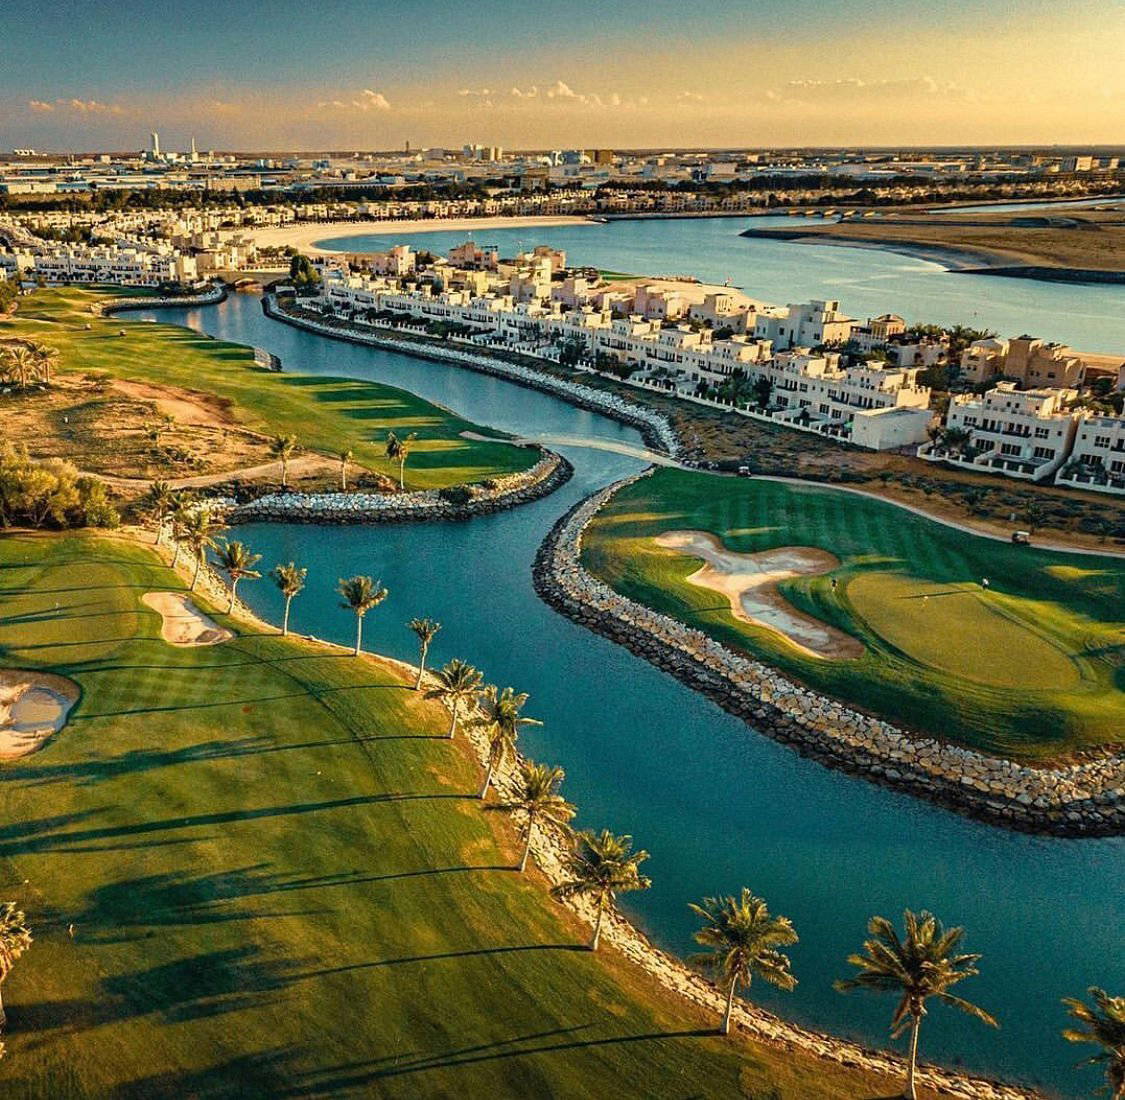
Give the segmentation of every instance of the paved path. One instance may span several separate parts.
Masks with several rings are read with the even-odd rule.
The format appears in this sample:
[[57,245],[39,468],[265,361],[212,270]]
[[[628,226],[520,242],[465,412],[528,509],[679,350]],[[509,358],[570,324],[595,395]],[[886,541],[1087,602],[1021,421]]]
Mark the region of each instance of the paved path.
[[[165,480],[172,489],[202,488],[224,483],[231,480],[263,477],[275,475],[280,479],[281,465],[279,460],[254,466],[180,478],[129,478],[82,471],[87,476],[92,476],[116,488],[126,490],[145,489],[155,480]],[[304,454],[289,460],[288,469],[291,476],[311,473],[338,472],[340,462],[315,454]]]

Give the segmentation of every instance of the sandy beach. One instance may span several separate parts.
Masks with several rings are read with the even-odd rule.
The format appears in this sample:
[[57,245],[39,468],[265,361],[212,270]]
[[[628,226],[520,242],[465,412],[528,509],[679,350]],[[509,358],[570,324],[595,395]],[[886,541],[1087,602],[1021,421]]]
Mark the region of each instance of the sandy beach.
[[554,226],[597,225],[586,218],[573,216],[524,216],[520,217],[496,217],[307,223],[282,227],[254,229],[250,231],[258,247],[292,247],[306,254],[317,255],[339,254],[342,250],[317,247],[315,242],[349,236],[411,234],[448,231],[476,234],[498,229],[527,228],[546,228]]

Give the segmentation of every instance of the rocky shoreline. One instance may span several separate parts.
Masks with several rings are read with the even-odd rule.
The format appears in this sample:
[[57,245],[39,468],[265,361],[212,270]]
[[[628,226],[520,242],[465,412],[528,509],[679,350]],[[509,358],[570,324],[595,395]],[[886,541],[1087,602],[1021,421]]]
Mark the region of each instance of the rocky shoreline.
[[547,603],[584,626],[615,641],[704,694],[760,732],[825,765],[928,800],[972,818],[1019,831],[1064,837],[1125,836],[1125,756],[1120,754],[1065,767],[1036,769],[911,733],[804,688],[763,663],[729,649],[703,633],[622,596],[587,572],[581,562],[582,535],[595,514],[621,489],[652,469],[603,489],[578,504],[558,521],[540,548],[532,571],[536,591]]
[[382,523],[466,520],[474,516],[501,511],[542,498],[566,483],[573,474],[573,467],[565,458],[554,452],[539,447],[541,456],[534,466],[523,472],[490,479],[482,483],[454,486],[447,489],[392,493],[346,492],[320,493],[272,493],[241,504],[226,497],[211,501],[211,507],[232,523],[257,522],[314,523],[322,524]]
[[140,310],[171,307],[190,307],[217,304],[225,301],[229,292],[225,284],[214,284],[211,291],[197,295],[183,295],[167,297],[150,297],[120,298],[112,301],[95,303],[90,310],[101,316],[109,316],[115,313],[131,310]]
[[674,457],[681,451],[678,436],[669,420],[660,413],[591,387],[557,378],[544,372],[493,356],[472,353],[438,343],[429,344],[406,337],[386,335],[294,315],[280,308],[270,294],[262,298],[263,310],[268,317],[327,337],[398,352],[439,362],[447,362],[558,397],[573,405],[602,415],[638,430],[649,447]]

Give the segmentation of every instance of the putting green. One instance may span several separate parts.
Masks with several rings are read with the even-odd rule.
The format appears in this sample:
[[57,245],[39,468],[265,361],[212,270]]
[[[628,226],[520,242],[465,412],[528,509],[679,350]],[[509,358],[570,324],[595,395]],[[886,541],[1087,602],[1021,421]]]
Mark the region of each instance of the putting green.
[[[754,654],[810,687],[910,728],[1018,760],[1045,761],[1125,741],[1125,562],[1113,557],[1054,553],[975,536],[867,496],[814,486],[724,477],[664,468],[620,491],[585,530],[582,559],[587,568],[623,594],[699,628],[729,646]],[[700,559],[660,549],[654,539],[682,530],[710,532],[733,554],[752,555],[792,546],[812,547],[833,555],[840,565],[829,573],[781,580],[776,591],[800,613],[861,641],[865,651],[856,659],[834,662],[800,651],[775,632],[733,616],[729,604],[690,581]],[[991,582],[987,594],[979,586],[984,576]]]
[[846,597],[855,613],[882,639],[919,663],[987,685],[1016,688],[1027,684],[1032,673],[1036,689],[1070,689],[1081,682],[1079,670],[1065,651],[1004,608],[1004,597],[985,591],[976,583],[944,583],[902,574],[873,571],[859,573],[846,585]]

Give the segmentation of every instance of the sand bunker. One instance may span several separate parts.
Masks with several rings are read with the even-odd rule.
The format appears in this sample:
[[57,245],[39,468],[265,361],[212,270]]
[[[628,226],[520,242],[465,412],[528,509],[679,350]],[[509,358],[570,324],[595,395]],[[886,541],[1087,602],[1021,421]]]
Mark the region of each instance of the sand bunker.
[[26,670],[0,669],[0,761],[13,760],[36,751],[64,725],[70,710],[79,698],[79,688],[73,681],[57,675]]
[[858,658],[865,650],[860,641],[798,610],[782,596],[777,587],[779,582],[795,577],[823,574],[837,567],[840,563],[831,553],[811,547],[785,547],[749,554],[730,551],[712,533],[700,531],[671,531],[655,537],[656,545],[702,559],[706,564],[688,577],[689,583],[718,592],[728,598],[733,615],[740,620],[775,631],[809,654],[824,658]]
[[189,597],[179,593],[165,592],[149,592],[142,597],[142,601],[162,616],[162,637],[169,644],[182,647],[215,645],[227,641],[234,636],[231,631],[221,627],[197,609]]

